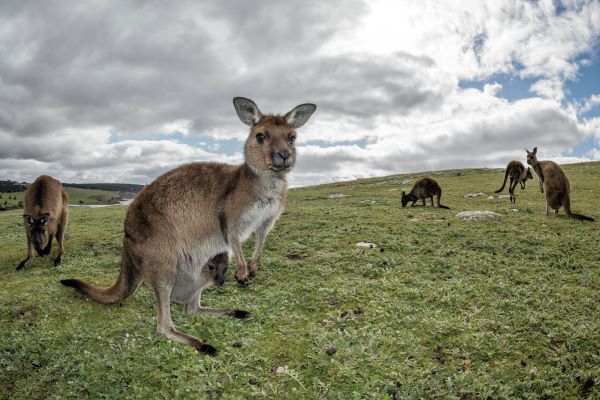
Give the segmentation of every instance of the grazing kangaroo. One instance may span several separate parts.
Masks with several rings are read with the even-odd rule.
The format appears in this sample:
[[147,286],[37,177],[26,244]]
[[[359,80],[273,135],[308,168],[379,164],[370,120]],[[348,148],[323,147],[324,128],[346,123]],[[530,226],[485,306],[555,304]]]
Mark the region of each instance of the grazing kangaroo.
[[426,198],[431,198],[431,205],[434,207],[433,196],[437,196],[437,207],[446,209],[450,208],[440,204],[441,194],[442,196],[442,190],[438,183],[433,179],[429,177],[425,177],[416,181],[412,189],[408,195],[403,191],[402,194],[402,207],[406,206],[408,202],[412,202],[411,206],[414,206],[417,200],[421,199],[424,207],[426,204]]
[[511,160],[508,164],[506,168],[504,179],[502,186],[494,192],[499,193],[503,191],[508,178],[510,175],[510,180],[509,189],[510,199],[511,203],[516,203],[516,198],[514,194],[514,190],[519,182],[522,189],[525,190],[525,184],[528,179],[534,179],[530,168],[524,166],[522,162],[515,160]]
[[16,269],[20,270],[30,263],[35,256],[34,249],[41,258],[50,253],[54,235],[59,247],[54,261],[55,265],[61,264],[64,254],[64,238],[68,220],[68,207],[69,199],[60,182],[50,176],[42,175],[35,180],[25,191],[23,217],[27,239],[28,253],[27,258],[20,262]]
[[527,163],[532,166],[539,178],[541,193],[545,193],[546,203],[546,215],[550,215],[550,208],[554,209],[556,215],[562,205],[568,217],[580,220],[595,221],[593,218],[572,212],[570,201],[570,186],[568,178],[561,167],[553,161],[537,161],[537,146],[531,152],[526,149],[527,155]]
[[[128,209],[124,225],[123,251],[120,274],[115,284],[109,288],[99,288],[74,279],[60,281],[65,285],[74,287],[95,300],[106,303],[117,303],[132,294],[143,280],[154,289],[157,307],[157,330],[171,339],[193,346],[200,352],[215,355],[216,349],[204,341],[176,330],[171,318],[170,299],[183,304],[187,312],[203,312],[199,305],[200,292],[207,281],[201,276],[201,269],[215,255],[233,252],[237,262],[236,279],[243,284],[257,271],[266,236],[281,213],[285,201],[287,188],[286,175],[294,165],[296,158],[296,129],[305,124],[317,107],[313,104],[299,105],[283,116],[264,115],[253,101],[237,96],[233,101],[235,109],[242,122],[251,127],[244,149],[245,162],[238,166],[217,163],[199,162],[184,165],[167,172],[148,185],[137,195]],[[248,268],[240,246],[253,232],[256,236],[256,245]],[[223,313],[237,317],[246,317],[247,312],[236,311]]]

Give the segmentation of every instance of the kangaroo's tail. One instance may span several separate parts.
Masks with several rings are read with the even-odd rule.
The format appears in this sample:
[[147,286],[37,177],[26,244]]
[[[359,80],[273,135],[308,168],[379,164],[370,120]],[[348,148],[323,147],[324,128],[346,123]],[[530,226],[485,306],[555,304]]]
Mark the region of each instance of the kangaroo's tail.
[[505,187],[509,173],[508,167],[505,172],[504,180],[501,187],[497,190],[496,189],[495,193],[499,193],[503,191]]
[[570,197],[571,196],[567,195],[564,202],[563,206],[567,215],[568,216],[575,219],[589,221],[595,221],[595,219],[594,218],[583,215],[582,214],[574,213],[571,210],[570,201]]
[[437,195],[437,204],[438,208],[449,209],[451,209],[450,208],[440,203],[441,199],[442,191],[440,187],[438,194]]
[[60,281],[63,285],[72,287],[96,301],[104,303],[118,303],[133,293],[142,281],[140,274],[136,272],[129,256],[124,249],[122,258],[120,274],[116,282],[111,287],[105,288],[100,287],[75,279],[65,279]]

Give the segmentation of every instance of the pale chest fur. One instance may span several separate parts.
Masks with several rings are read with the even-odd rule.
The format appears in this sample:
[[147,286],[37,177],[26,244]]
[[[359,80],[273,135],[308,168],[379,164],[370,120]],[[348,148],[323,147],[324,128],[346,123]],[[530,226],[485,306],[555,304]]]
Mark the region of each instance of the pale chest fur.
[[236,224],[237,231],[240,242],[244,241],[254,232],[260,228],[260,226],[274,220],[278,217],[283,206],[282,201],[282,196],[283,194],[281,190],[270,190],[257,198],[256,201],[252,202],[242,214]]

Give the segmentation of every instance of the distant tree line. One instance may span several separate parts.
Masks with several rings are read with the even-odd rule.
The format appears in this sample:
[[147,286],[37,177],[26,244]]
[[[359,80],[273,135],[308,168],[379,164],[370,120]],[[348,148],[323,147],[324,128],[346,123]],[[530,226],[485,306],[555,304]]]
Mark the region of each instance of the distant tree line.
[[26,190],[28,184],[25,182],[19,182],[8,180],[0,180],[0,192],[10,193],[17,192],[22,192]]
[[140,191],[145,185],[130,184],[108,183],[93,183],[89,184],[69,183],[63,183],[63,187],[72,187],[84,189],[91,189],[108,191],[113,192],[129,192],[136,193]]
[[[101,190],[113,192],[125,192],[138,193],[145,185],[131,184],[109,183],[93,183],[89,184],[69,183],[63,183],[63,187],[73,187],[77,188]],[[0,192],[10,193],[17,192],[22,192],[27,189],[28,183],[24,182],[18,182],[10,180],[0,180]]]

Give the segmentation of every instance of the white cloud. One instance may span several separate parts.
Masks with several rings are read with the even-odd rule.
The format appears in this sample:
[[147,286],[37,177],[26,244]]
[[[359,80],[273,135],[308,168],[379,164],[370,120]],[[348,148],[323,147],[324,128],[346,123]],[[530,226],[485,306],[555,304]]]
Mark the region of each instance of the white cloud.
[[[230,100],[237,95],[254,98],[264,112],[284,113],[301,102],[316,102],[319,108],[308,124],[299,130],[299,163],[290,178],[295,185],[424,169],[504,165],[507,158],[522,158],[522,144],[536,145],[550,156],[560,157],[585,137],[600,137],[597,119],[579,120],[577,116],[599,105],[598,95],[563,106],[565,83],[575,78],[581,65],[590,65],[600,32],[600,1],[571,1],[559,11],[553,1],[519,2],[504,0],[489,2],[354,0],[343,2],[261,2],[260,7],[248,1],[167,4],[130,0],[112,3],[72,4],[7,1],[0,4],[0,172],[4,178],[29,179],[46,172],[68,181],[112,181],[146,183],[173,166],[193,160],[241,161],[241,155],[225,156],[219,141],[207,141],[209,152],[175,140],[152,140],[157,135],[208,135],[218,139],[244,138],[249,130],[236,117]],[[511,101],[501,98],[504,87],[493,80],[501,73],[534,79],[529,100]],[[459,88],[460,80],[487,80],[483,90]],[[328,147],[303,145],[316,140],[328,143]],[[362,146],[338,144],[350,141],[368,144]]]
[[555,101],[560,102],[563,100],[564,96],[563,83],[560,79],[556,78],[550,79],[543,79],[539,80],[532,85],[530,89],[533,93],[536,93],[543,97],[555,100]]

